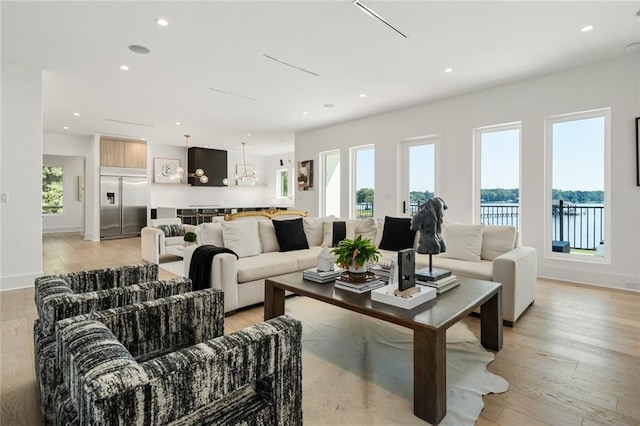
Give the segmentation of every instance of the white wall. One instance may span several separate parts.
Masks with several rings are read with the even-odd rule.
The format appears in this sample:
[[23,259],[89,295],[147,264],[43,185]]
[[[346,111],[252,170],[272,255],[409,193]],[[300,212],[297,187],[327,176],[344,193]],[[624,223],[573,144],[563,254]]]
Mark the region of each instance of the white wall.
[[42,153],[42,75],[40,70],[19,65],[2,60],[1,100],[2,104],[1,119],[2,124],[1,141],[0,193],[8,193],[9,202],[0,204],[1,213],[0,224],[1,233],[0,290],[4,290],[32,286],[35,278],[42,274],[42,224],[41,215]]
[[[293,192],[296,185],[295,176],[294,152],[287,153],[270,156],[264,158],[264,172],[260,174],[260,178],[266,186],[265,200],[268,206],[287,207],[294,207],[294,201]],[[288,169],[290,178],[289,187],[292,195],[288,198],[277,198],[277,171],[282,169]],[[282,159],[283,166],[279,165]]]
[[79,178],[84,179],[84,157],[48,155],[43,155],[43,166],[63,168],[63,209],[62,213],[56,214],[49,214],[43,215],[43,233],[68,232],[82,232],[84,225],[84,201],[79,198],[80,191],[78,183]]
[[[348,217],[349,175],[349,147],[374,143],[376,152],[376,216],[399,215],[401,205],[397,172],[399,161],[399,141],[437,133],[441,139],[439,193],[448,203],[447,219],[472,223],[473,183],[472,131],[478,127],[518,121],[522,121],[522,139],[521,230],[522,244],[537,248],[540,276],[620,288],[628,288],[640,283],[640,222],[637,215],[640,210],[640,188],[635,186],[634,117],[640,116],[640,53],[617,59],[446,99],[302,133],[296,135],[296,159],[319,159],[319,152],[334,149],[341,149],[342,216]],[[544,258],[544,217],[545,213],[544,184],[544,118],[559,114],[590,110],[610,106],[612,112],[611,129],[611,192],[609,200],[611,208],[612,234],[606,238],[612,257],[611,265]],[[318,191],[308,192],[296,191],[296,207],[318,214]]]
[[83,236],[85,240],[99,241],[99,164],[99,136],[94,136],[88,135],[83,136],[66,134],[48,133],[44,133],[43,140],[43,152],[47,155],[72,156],[84,158],[85,185],[85,190]]

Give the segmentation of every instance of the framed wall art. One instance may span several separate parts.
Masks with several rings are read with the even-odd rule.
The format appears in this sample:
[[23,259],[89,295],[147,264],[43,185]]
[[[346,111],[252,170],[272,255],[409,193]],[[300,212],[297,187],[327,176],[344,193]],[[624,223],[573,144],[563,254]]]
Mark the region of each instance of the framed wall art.
[[154,183],[170,183],[177,184],[181,182],[181,180],[177,173],[177,168],[180,167],[180,159],[154,158]]
[[307,160],[305,161],[298,162],[298,168],[297,179],[298,189],[306,191],[313,189],[313,183],[314,173],[313,164],[313,160]]

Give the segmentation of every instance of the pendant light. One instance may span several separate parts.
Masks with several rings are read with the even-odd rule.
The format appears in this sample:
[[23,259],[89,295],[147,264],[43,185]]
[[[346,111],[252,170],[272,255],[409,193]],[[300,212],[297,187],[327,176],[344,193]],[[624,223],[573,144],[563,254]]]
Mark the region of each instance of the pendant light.
[[[210,180],[206,175],[204,170],[200,168],[197,168],[194,173],[188,173],[186,177],[191,177],[198,178],[201,183],[205,184]],[[181,179],[185,173],[185,169],[182,167],[176,167],[176,175]],[[187,152],[189,147],[189,141],[190,135],[185,133]]]
[[257,181],[257,174],[255,170],[255,169],[251,172],[248,171],[246,159],[246,151],[245,153],[246,146],[246,142],[242,142],[243,158],[243,173],[240,175],[236,175],[236,179],[240,181],[243,181],[251,179],[255,181]]

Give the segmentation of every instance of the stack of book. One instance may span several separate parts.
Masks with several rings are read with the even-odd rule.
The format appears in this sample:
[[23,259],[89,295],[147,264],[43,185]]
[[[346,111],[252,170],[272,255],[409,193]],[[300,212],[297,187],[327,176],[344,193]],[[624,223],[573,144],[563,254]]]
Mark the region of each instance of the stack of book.
[[388,281],[390,274],[390,269],[388,268],[383,267],[379,265],[375,265],[370,268],[370,271],[377,275],[383,280]]
[[334,281],[343,271],[341,268],[337,268],[333,271],[318,271],[317,268],[311,268],[303,271],[303,277],[304,279],[318,283],[326,283]]
[[435,281],[425,281],[419,280],[416,275],[416,284],[430,287],[435,288],[438,294],[443,293],[459,285],[460,283],[459,279],[454,275],[450,275]]
[[381,279],[376,279],[368,280],[364,282],[356,282],[339,278],[336,278],[334,288],[339,289],[350,291],[356,293],[364,293],[372,290],[386,285],[386,282]]

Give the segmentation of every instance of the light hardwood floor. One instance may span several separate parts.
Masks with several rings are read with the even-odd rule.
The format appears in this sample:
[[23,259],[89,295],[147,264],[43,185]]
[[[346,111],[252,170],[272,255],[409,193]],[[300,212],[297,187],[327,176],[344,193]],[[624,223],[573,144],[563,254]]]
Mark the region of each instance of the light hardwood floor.
[[[640,294],[539,279],[536,303],[518,322],[514,329],[505,328],[504,346],[488,369],[509,380],[510,389],[502,394],[484,396],[485,407],[477,425],[640,425]],[[36,399],[32,328],[36,315],[32,288],[0,292],[0,425],[39,425],[40,417]],[[52,274],[142,262],[139,238],[96,242],[83,241],[77,234],[56,234],[43,236],[43,267],[45,273]],[[262,321],[262,306],[242,311],[225,319],[225,331],[230,332]],[[479,333],[479,319],[470,317],[466,321],[475,333]],[[161,269],[161,278],[170,278],[171,274]]]

